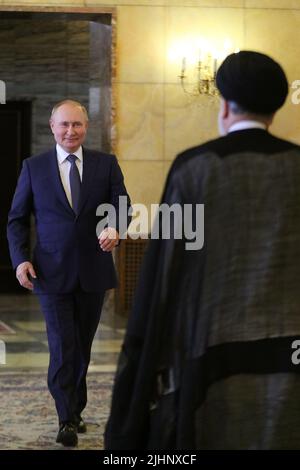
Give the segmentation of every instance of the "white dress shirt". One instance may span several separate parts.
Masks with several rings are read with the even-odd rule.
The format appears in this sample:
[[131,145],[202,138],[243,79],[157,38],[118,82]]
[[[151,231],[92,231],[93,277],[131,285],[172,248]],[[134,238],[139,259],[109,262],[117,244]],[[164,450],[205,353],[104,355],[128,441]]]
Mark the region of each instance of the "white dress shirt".
[[[58,165],[62,184],[71,207],[72,207],[71,191],[70,189],[69,174],[71,163],[67,160],[67,156],[71,154],[67,152],[58,144],[56,144],[56,149]],[[82,182],[83,160],[83,154],[81,145],[76,152],[71,153],[72,155],[76,155],[77,158],[76,163],[79,173]]]
[[228,129],[228,133],[235,131],[248,129],[257,128],[263,129],[266,130],[267,126],[263,123],[259,121],[251,120],[243,120],[235,123]]

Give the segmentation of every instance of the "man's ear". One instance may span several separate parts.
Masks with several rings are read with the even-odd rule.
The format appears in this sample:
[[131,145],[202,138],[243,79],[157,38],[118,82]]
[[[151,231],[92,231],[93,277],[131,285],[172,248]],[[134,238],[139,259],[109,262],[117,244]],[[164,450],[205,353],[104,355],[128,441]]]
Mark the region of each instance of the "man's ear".
[[222,119],[224,119],[228,118],[230,109],[229,108],[229,102],[227,101],[222,97],[221,96],[220,110],[220,114]]
[[51,129],[52,133],[54,133],[53,130],[53,123],[52,119],[49,119],[49,125]]

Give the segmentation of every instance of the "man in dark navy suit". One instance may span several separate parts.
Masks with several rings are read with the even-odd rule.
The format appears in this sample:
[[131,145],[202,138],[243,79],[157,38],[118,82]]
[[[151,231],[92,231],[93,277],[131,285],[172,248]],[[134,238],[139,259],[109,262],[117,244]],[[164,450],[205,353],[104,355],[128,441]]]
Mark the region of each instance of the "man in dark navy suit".
[[[88,126],[88,118],[86,110],[78,101],[66,100],[57,104],[52,111],[50,126],[56,142],[56,147],[46,153],[24,160],[8,219],[8,237],[11,257],[18,281],[25,288],[33,291],[37,294],[45,317],[50,354],[50,361],[48,373],[48,385],[55,402],[59,420],[59,431],[56,440],[66,446],[74,446],[78,443],[77,432],[86,432],[86,426],[81,416],[87,400],[86,375],[89,363],[92,343],[100,318],[105,290],[116,286],[116,276],[111,252],[119,241],[118,216],[114,226],[107,226],[97,238],[96,227],[99,219],[96,215],[97,208],[101,203],[112,204],[118,214],[120,196],[125,197],[129,208],[130,201],[124,185],[123,176],[115,156],[82,148]],[[30,214],[35,216],[36,243],[31,263],[28,248]]]

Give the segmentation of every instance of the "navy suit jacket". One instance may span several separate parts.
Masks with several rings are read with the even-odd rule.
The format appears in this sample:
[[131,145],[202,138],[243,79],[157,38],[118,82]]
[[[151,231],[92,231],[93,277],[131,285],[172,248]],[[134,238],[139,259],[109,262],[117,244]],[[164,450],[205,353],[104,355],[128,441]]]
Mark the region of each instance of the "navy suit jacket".
[[55,148],[50,151],[24,160],[8,219],[8,227],[7,232],[12,262],[14,269],[21,263],[30,259],[28,245],[31,213],[35,216],[36,242],[33,252],[33,263],[38,279],[33,280],[35,293],[70,293],[79,281],[82,289],[88,292],[99,292],[116,286],[116,275],[111,252],[102,252],[96,234],[96,226],[100,219],[96,215],[96,208],[103,203],[111,203],[118,209],[120,196],[128,196],[124,185],[123,176],[115,156],[83,148],[83,173],[78,216],[76,216],[69,203],[62,185]]

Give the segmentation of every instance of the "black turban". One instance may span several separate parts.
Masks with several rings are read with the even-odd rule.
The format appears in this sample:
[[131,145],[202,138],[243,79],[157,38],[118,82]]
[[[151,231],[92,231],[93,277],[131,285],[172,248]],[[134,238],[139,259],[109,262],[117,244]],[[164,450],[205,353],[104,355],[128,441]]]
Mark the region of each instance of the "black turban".
[[216,78],[216,83],[219,90],[224,99],[228,101],[232,101],[240,105],[246,111],[258,114],[272,114],[283,105],[288,93],[288,84],[286,76],[283,70],[279,64],[265,54],[251,51],[239,51],[241,52],[231,54],[225,59],[218,70]]

